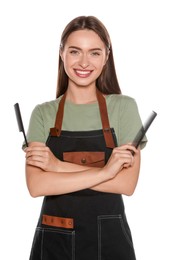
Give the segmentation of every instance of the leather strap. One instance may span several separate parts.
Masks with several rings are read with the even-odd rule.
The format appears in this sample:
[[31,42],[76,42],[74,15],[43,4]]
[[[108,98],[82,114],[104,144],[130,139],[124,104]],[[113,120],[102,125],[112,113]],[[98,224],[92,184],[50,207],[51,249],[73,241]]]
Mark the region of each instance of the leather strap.
[[[99,106],[102,124],[104,137],[104,139],[105,137],[106,147],[110,148],[114,148],[115,146],[112,134],[110,127],[108,115],[107,110],[106,101],[104,97],[101,92],[97,89],[96,88],[96,93]],[[59,105],[56,117],[55,126],[55,127],[50,129],[50,132],[52,136],[60,136],[61,132],[63,118],[64,110],[64,106],[67,92],[65,92],[65,93],[61,99]]]
[[42,224],[50,226],[65,228],[69,228],[73,229],[74,227],[74,220],[71,218],[56,217],[56,216],[43,215],[42,220]]
[[64,106],[67,92],[65,92],[65,93],[61,99],[59,103],[59,105],[56,117],[55,126],[54,128],[50,128],[50,132],[52,136],[60,136],[61,132],[63,118],[64,110]]
[[102,124],[104,137],[105,138],[106,146],[106,147],[110,148],[114,148],[115,146],[111,130],[107,111],[106,101],[104,97],[98,89],[97,88],[96,94],[97,92],[97,97],[99,105],[100,112]]

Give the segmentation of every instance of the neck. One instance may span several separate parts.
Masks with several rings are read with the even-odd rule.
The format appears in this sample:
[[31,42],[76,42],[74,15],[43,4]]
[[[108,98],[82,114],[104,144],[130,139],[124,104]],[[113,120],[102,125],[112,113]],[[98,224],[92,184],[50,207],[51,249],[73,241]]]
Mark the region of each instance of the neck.
[[67,92],[66,100],[73,102],[71,103],[80,104],[87,104],[97,102],[96,92],[96,88],[94,87],[92,88],[86,87],[72,88],[68,87]]

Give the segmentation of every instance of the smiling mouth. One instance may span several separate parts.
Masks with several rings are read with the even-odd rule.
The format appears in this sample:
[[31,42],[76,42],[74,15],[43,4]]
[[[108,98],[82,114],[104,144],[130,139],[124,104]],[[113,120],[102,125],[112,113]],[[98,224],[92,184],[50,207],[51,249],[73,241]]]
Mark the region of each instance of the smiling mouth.
[[92,70],[78,70],[76,69],[74,70],[77,76],[83,78],[89,77],[92,72]]

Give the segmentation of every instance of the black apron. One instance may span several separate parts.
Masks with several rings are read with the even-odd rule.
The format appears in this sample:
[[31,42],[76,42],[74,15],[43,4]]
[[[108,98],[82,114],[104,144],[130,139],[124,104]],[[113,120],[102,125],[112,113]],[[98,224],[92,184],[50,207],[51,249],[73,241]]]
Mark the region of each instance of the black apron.
[[[126,219],[122,197],[120,194],[107,193],[94,191],[90,189],[83,190],[62,195],[46,196],[44,199],[40,216],[36,230],[31,251],[30,260],[135,260],[135,257],[131,233]],[[94,167],[103,167],[108,160],[113,149],[118,144],[115,136],[114,129],[110,129],[105,99],[101,93],[97,89],[97,96],[103,129],[90,131],[61,131],[66,93],[62,98],[60,102],[56,118],[55,127],[50,129],[50,133],[46,143],[57,158],[61,160]]]

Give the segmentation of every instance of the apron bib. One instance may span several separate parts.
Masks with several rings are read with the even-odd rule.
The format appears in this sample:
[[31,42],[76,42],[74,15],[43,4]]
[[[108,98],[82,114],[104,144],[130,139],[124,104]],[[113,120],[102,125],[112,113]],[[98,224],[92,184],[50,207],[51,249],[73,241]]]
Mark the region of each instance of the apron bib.
[[[123,260],[135,260],[135,257],[131,233],[126,219],[122,197],[120,194],[107,193],[94,191],[90,189],[83,190],[62,195],[48,196],[44,198],[40,215],[33,242],[30,260]],[[63,161],[94,167],[103,167],[108,160],[114,147],[117,146],[117,142],[114,130],[110,128],[105,98],[97,89],[97,96],[102,124],[102,129],[90,131],[62,131],[62,124],[66,94],[61,98],[56,118],[55,127],[50,129],[50,133],[46,143],[57,158]]]

